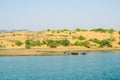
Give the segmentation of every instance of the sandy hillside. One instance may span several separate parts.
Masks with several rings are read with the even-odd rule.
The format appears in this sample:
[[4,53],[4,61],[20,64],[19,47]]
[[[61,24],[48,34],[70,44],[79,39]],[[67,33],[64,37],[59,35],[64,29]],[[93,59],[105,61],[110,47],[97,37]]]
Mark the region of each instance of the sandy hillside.
[[[93,39],[95,38],[99,40],[102,40],[110,38],[110,39],[112,38],[116,39],[112,42],[111,43],[113,48],[119,48],[120,46],[118,43],[120,40],[119,38],[120,36],[118,32],[109,33],[107,32],[104,33],[91,31],[56,31],[50,30],[52,31],[48,31],[32,32],[16,32],[4,33],[0,33],[0,47],[3,48],[25,48],[26,44],[25,43],[26,40],[40,41],[41,45],[42,46],[33,46],[30,48],[48,48],[50,47],[46,45],[48,44],[42,44],[44,40],[61,40],[66,39],[70,41],[70,45],[66,47],[74,47],[78,48],[81,47],[86,47],[84,46],[78,46],[74,45],[76,41],[82,42],[85,41],[89,41],[91,49],[93,47],[97,47],[95,48],[99,47],[98,44],[97,44],[88,40]],[[17,41],[21,41],[22,43],[22,45],[18,46],[15,42]],[[81,40],[77,39],[80,37],[78,36],[82,36],[86,38],[85,40]],[[60,45],[58,46],[56,47],[58,48],[65,47],[65,46]],[[94,45],[96,46],[91,46]]]

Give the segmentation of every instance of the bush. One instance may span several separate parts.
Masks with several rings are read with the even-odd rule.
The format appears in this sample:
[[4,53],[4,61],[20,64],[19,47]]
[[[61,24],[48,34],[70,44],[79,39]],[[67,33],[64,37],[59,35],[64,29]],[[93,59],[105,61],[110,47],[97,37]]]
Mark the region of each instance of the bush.
[[50,46],[52,48],[56,48],[57,47],[57,43],[53,40],[48,40],[47,46]]
[[26,40],[25,43],[26,47],[25,45],[26,49],[30,49],[31,47],[30,43],[31,45],[30,40]]
[[111,29],[107,31],[111,34],[113,34],[114,30],[112,29]]
[[90,48],[90,44],[89,41],[80,42],[76,41],[75,44],[77,46],[84,46],[88,48]]
[[82,36],[78,36],[80,37],[77,39],[81,40],[85,40],[86,38]]
[[47,31],[52,31],[49,29],[47,29]]
[[120,34],[120,30],[118,33]]
[[118,43],[120,46],[120,41]]
[[26,45],[26,49],[30,49],[32,47],[30,45]]
[[91,31],[99,32],[103,33],[107,32],[111,34],[114,34],[112,33],[116,31],[113,29],[105,29],[99,28],[97,29],[92,29]]
[[30,44],[32,46],[41,46],[41,44],[39,40],[37,41],[31,41]]
[[99,32],[103,33],[107,32],[105,31],[107,30],[100,28],[96,29],[92,29],[91,31]]
[[18,40],[14,43],[18,46],[21,46],[23,43],[20,41]]
[[95,38],[93,39],[91,39],[89,40],[95,43],[99,44],[99,47],[105,47],[103,46],[111,47],[112,47],[112,46],[111,42],[115,40],[113,40],[108,38],[109,39],[99,40]]
[[85,43],[81,42],[76,41],[75,44],[77,46],[84,46],[84,44]]
[[90,48],[90,44],[89,41],[85,41],[83,42],[85,47]]
[[30,45],[30,40],[26,40],[25,43],[26,45]]
[[78,28],[76,28],[75,31],[80,31],[80,29]]
[[61,45],[65,46],[69,46],[70,45],[70,41],[66,39],[62,40],[61,41]]

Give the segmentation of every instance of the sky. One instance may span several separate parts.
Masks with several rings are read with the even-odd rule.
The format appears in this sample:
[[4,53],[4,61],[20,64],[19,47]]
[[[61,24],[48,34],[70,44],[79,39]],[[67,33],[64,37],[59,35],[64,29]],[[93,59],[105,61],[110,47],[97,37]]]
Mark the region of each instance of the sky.
[[55,29],[72,29],[79,28],[84,29],[103,28],[112,28],[117,30],[120,29],[120,0],[0,0],[0,30],[11,30],[15,29],[19,30],[21,29],[36,30]]

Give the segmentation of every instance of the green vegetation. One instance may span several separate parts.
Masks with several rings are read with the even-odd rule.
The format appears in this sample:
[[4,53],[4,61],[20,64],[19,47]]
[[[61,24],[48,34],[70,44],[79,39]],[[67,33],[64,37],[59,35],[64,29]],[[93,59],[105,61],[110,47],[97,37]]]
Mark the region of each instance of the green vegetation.
[[78,36],[80,37],[77,39],[81,40],[85,40],[86,38],[82,36]]
[[90,48],[90,44],[89,41],[85,41],[81,42],[82,41],[78,42],[80,41],[76,41],[74,45],[77,46],[83,46],[87,48]]
[[51,48],[56,48],[57,46],[57,45],[56,41],[52,40],[48,40],[47,46],[49,46]]
[[21,46],[23,43],[21,41],[17,40],[16,42],[15,40],[15,44],[18,46]]
[[47,29],[47,31],[52,31],[49,29]]
[[26,40],[25,43],[26,47],[25,45],[26,49],[30,49],[31,48],[30,44],[30,40]]
[[81,31],[88,31],[88,30],[77,28],[74,30],[78,32]]
[[120,34],[120,30],[118,33]]
[[62,40],[47,40],[46,44],[47,42],[47,46],[51,47],[52,48],[56,48],[56,47],[61,45],[64,46],[69,46],[70,45],[70,41],[66,39]]
[[120,46],[120,41],[118,43]]
[[25,41],[26,49],[30,49],[32,45],[33,46],[41,46],[41,44],[39,40],[27,40]]
[[80,29],[78,28],[76,28],[75,31],[80,31]]
[[62,40],[61,41],[61,45],[65,46],[69,46],[70,45],[70,41],[66,39]]
[[15,36],[14,32],[13,35],[14,36]]
[[0,43],[0,48],[4,48],[3,47]]
[[111,34],[114,34],[112,33],[116,31],[112,29],[105,29],[100,28],[96,29],[89,30],[92,31],[104,33],[107,32]]
[[91,41],[100,45],[98,46],[101,47],[107,46],[108,47],[112,47],[112,43],[113,41],[112,40],[108,38],[109,39],[99,40],[95,38],[93,39],[88,40]]
[[115,33],[115,30],[111,29],[107,31],[109,32],[107,33],[113,34],[114,31]]
[[30,42],[31,47],[32,46],[41,46],[41,44],[39,40],[33,41],[32,39]]

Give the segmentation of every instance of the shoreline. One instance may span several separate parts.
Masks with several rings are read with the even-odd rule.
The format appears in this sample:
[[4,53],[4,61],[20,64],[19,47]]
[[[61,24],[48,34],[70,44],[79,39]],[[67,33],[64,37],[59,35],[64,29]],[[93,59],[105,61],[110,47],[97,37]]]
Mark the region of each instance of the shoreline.
[[109,51],[120,51],[120,48],[42,48],[28,49],[16,49],[18,48],[14,49],[8,49],[6,48],[2,49],[1,47],[0,52],[0,56],[67,56],[63,53],[66,52],[98,52],[102,51],[100,52],[106,51],[104,52]]

